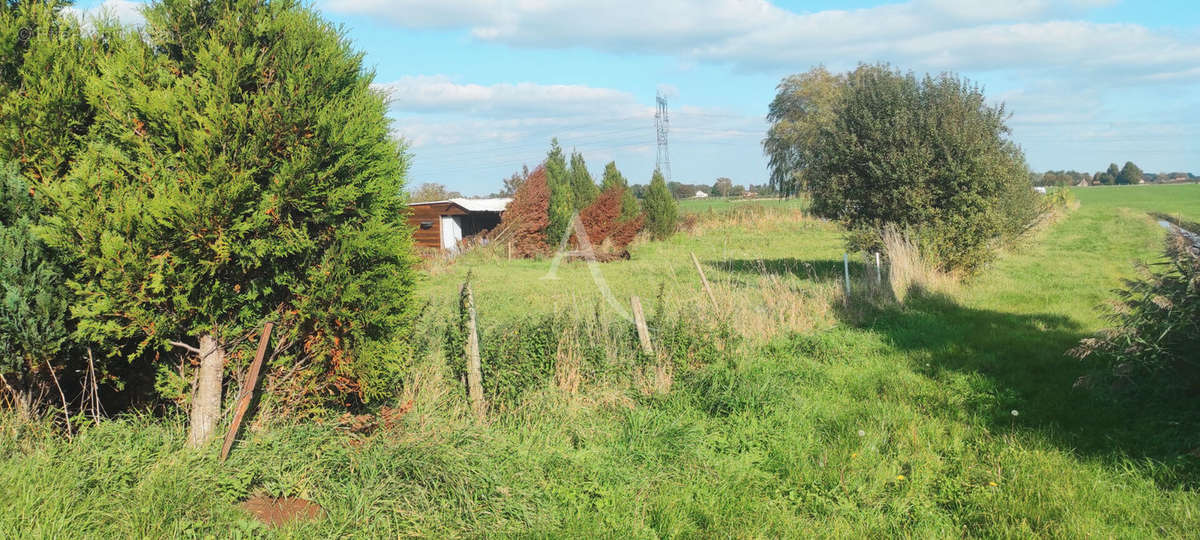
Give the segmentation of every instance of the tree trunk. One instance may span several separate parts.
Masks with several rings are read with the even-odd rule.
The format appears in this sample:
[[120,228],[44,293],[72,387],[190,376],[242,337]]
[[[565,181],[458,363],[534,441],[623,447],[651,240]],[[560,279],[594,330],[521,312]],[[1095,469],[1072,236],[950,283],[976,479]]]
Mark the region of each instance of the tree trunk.
[[221,397],[225,351],[212,335],[203,335],[200,340],[199,354],[200,358],[200,365],[197,377],[197,386],[192,405],[187,445],[192,448],[202,447],[211,439],[219,421],[221,410]]

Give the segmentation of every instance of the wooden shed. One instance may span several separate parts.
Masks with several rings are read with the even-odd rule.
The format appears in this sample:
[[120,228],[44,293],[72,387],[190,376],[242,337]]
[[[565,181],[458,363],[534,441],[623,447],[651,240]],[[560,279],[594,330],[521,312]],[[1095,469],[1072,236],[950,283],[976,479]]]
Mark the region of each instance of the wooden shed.
[[477,199],[456,198],[447,200],[416,203],[410,204],[409,224],[414,228],[414,241],[417,246],[422,247],[456,251],[462,240],[494,228],[499,224],[504,210],[511,201],[511,198]]

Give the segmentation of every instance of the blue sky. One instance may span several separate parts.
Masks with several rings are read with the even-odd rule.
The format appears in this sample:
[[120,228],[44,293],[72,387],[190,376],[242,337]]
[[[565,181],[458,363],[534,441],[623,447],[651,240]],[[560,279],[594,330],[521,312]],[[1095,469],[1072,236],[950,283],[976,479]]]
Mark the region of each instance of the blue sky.
[[[913,0],[909,2],[770,2],[763,0],[611,0],[602,3],[543,0],[315,0],[314,7],[344,28],[376,73],[376,85],[391,96],[394,133],[408,140],[413,158],[409,185],[435,181],[470,195],[489,193],[522,164],[534,165],[543,158],[551,137],[582,152],[594,174],[612,159],[633,182],[646,182],[655,165],[654,96],[659,89],[669,96],[671,120],[670,149],[674,180],[706,184],[723,175],[743,184],[765,182],[766,168],[759,144],[766,126],[763,117],[780,78],[822,64],[841,71],[859,62],[884,61],[919,72],[955,71],[984,85],[990,99],[1008,106],[1014,136],[1034,169],[1102,170],[1110,162],[1134,161],[1147,171],[1200,171],[1200,5],[1193,0],[1141,2],[1102,0]],[[106,8],[135,23],[138,3],[132,0],[79,1],[79,10]]]

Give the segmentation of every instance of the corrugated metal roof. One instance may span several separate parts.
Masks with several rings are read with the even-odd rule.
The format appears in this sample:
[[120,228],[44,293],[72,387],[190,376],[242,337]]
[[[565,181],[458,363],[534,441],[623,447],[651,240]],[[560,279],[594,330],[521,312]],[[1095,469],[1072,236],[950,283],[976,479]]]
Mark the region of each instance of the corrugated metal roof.
[[472,199],[459,198],[451,199],[452,202],[461,206],[469,211],[492,212],[502,212],[512,200],[511,198]]
[[511,198],[472,199],[462,198],[454,198],[446,200],[410,203],[410,206],[440,204],[455,204],[470,212],[502,212],[512,200]]

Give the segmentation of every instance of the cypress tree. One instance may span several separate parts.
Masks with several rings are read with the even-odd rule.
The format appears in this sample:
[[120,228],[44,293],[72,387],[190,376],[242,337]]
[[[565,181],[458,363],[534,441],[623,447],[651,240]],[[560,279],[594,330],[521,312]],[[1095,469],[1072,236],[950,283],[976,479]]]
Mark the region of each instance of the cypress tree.
[[564,154],[556,139],[552,139],[551,146],[544,164],[547,183],[550,193],[548,213],[549,217],[549,225],[546,229],[546,241],[551,247],[556,246],[567,232],[576,208],[574,192]]
[[583,155],[573,150],[570,160],[568,175],[569,175],[574,199],[575,210],[581,210],[591,204],[599,196],[599,191],[587,168]]
[[647,218],[647,227],[655,239],[659,240],[667,238],[674,233],[677,222],[677,204],[670,192],[660,171],[655,169],[643,203]]
[[77,372],[79,355],[73,354],[70,333],[74,323],[68,313],[72,295],[67,286],[70,267],[59,253],[47,247],[37,233],[44,216],[53,210],[42,188],[60,183],[75,155],[84,147],[83,139],[91,125],[93,111],[85,97],[85,80],[94,70],[94,58],[103,52],[100,47],[111,26],[103,21],[95,21],[92,31],[85,38],[76,19],[62,12],[69,3],[59,0],[35,0],[18,2],[0,2],[0,261],[0,372],[16,395],[18,409],[27,415],[35,406],[34,397],[48,393],[53,378]]
[[223,357],[245,361],[249,352],[233,346],[268,320],[280,322],[279,344],[294,343],[267,369],[290,370],[303,359],[289,394],[340,403],[352,398],[371,400],[391,393],[404,367],[404,355],[391,350],[411,327],[412,253],[402,189],[407,165],[405,149],[390,137],[384,98],[369,87],[373,79],[340,31],[295,0],[232,0],[221,2],[165,0],[147,6],[144,33],[121,35],[86,86],[92,103],[103,104],[90,134],[88,152],[74,163],[67,180],[51,194],[62,205],[45,228],[48,243],[70,252],[80,261],[75,312],[80,318],[78,334],[133,358],[177,347],[204,351],[189,443],[202,444],[211,433],[212,411],[199,411],[201,401],[219,409]]
[[61,11],[70,3],[60,0],[33,0],[13,3],[0,1],[0,160],[15,162],[23,173],[37,185],[56,181],[67,171],[71,159],[82,147],[82,137],[88,131],[94,112],[85,95],[85,80],[94,66],[91,59],[103,54],[103,41],[112,26],[99,20],[89,38],[83,37],[77,20]]
[[629,187],[627,180],[620,172],[615,165],[615,161],[611,161],[605,167],[602,183],[602,187],[601,191],[606,191],[612,187],[619,187],[623,189],[620,219],[623,221],[627,221],[636,217],[640,212],[638,202],[633,192]]
[[34,396],[45,393],[49,387],[50,373],[46,370],[63,371],[68,359],[59,354],[68,341],[68,297],[64,272],[58,260],[34,234],[32,230],[41,212],[27,185],[13,164],[0,168],[0,258],[3,262],[0,266],[0,374],[16,394],[17,408],[24,416],[29,416],[34,406]]

